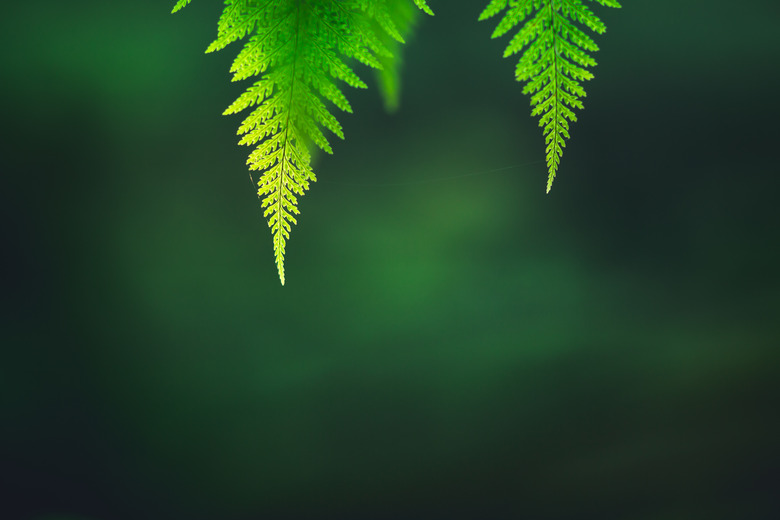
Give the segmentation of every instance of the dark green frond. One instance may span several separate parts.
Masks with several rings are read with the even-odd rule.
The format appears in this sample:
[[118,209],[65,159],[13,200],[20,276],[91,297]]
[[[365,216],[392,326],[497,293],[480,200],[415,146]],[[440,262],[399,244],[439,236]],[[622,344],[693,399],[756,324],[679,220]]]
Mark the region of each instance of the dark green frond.
[[[586,94],[581,82],[592,79],[593,75],[587,69],[596,65],[596,61],[588,53],[598,51],[596,43],[575,24],[584,25],[594,32],[601,34],[607,29],[602,21],[580,0],[491,0],[480,16],[481,21],[506,11],[491,37],[499,37],[520,26],[504,52],[505,57],[516,54],[521,54],[515,73],[517,81],[526,82],[523,92],[531,97],[532,116],[539,116],[539,123],[545,136],[548,173],[547,192],[549,192],[559,167],[566,140],[570,138],[569,125],[577,120],[573,109],[583,109],[582,99]],[[591,0],[608,7],[621,7],[616,0]]]
[[377,76],[379,88],[387,112],[395,112],[400,104],[401,85],[400,74],[403,63],[403,52],[402,45],[415,28],[420,15],[420,10],[407,0],[387,0],[388,13],[393,24],[397,29],[401,39],[382,31],[380,35],[383,43],[393,56],[380,56],[380,63],[382,68],[377,71]]

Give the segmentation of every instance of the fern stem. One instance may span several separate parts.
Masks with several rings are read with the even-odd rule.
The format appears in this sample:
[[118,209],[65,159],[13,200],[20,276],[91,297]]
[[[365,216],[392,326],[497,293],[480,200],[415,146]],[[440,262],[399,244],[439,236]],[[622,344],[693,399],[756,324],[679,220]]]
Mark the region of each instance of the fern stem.
[[284,260],[284,229],[285,221],[283,204],[285,180],[287,173],[287,150],[289,143],[290,117],[293,111],[293,99],[296,81],[296,70],[299,58],[298,49],[300,26],[300,8],[303,0],[297,2],[296,9],[296,24],[294,48],[293,54],[295,57],[292,64],[292,72],[290,82],[290,93],[287,114],[285,121],[285,132],[283,140],[284,147],[282,152],[277,205],[277,213],[279,217],[276,222],[278,227],[277,238],[278,249],[276,252],[276,261],[281,284],[285,285]]
[[553,155],[551,157],[553,161],[548,161],[548,170],[549,172],[546,193],[550,192],[557,168],[556,159],[558,157],[557,138],[559,117],[558,108],[558,56],[555,11],[554,6],[555,0],[550,0],[549,4],[549,8],[551,24],[552,41],[553,53],[553,75],[554,87],[553,91],[554,101],[553,105],[554,115],[554,120],[552,148]]

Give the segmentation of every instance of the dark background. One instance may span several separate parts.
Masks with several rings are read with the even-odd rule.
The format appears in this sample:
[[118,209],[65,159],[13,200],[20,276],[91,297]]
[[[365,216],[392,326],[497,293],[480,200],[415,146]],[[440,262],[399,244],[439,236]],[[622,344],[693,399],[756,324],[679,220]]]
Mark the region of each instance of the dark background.
[[551,194],[545,195],[544,141],[513,73],[515,61],[500,58],[508,39],[489,40],[495,22],[475,22],[485,2],[430,1],[437,17],[425,19],[407,47],[403,104],[396,115],[385,114],[375,89],[348,92],[356,114],[340,116],[347,138],[315,164],[319,180],[301,201],[302,214],[288,246],[286,287],[280,286],[273,263],[271,237],[244,166],[248,149],[236,146],[239,117],[219,114],[246,86],[230,84],[227,70],[239,47],[204,56],[215,33],[221,2],[198,0],[175,17],[168,14],[175,1],[65,2],[47,0],[6,5],[0,18],[0,153],[4,275],[0,372],[0,518],[7,519],[171,520],[308,519],[580,519],[663,520],[772,519],[780,516],[780,352],[778,249],[780,9],[776,1],[625,1],[622,11],[593,7],[609,26],[588,93]]

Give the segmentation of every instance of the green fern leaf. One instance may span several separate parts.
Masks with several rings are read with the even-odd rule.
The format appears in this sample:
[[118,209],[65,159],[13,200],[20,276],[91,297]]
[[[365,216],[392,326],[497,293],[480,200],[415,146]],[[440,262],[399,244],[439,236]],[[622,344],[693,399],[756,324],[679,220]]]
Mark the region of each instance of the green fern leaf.
[[[285,283],[284,257],[292,225],[297,223],[298,200],[316,179],[311,166],[311,145],[332,154],[332,149],[323,129],[343,139],[342,127],[325,103],[329,102],[343,111],[352,112],[349,103],[335,81],[339,80],[355,88],[367,87],[347,62],[354,60],[379,70],[382,66],[381,59],[393,56],[383,41],[385,34],[398,41],[402,39],[386,0],[228,0],[218,24],[218,36],[205,52],[217,51],[238,40],[249,37],[232,65],[233,81],[259,76],[257,80],[226,109],[224,114],[238,113],[249,108],[253,109],[240,126],[238,132],[242,137],[238,144],[255,146],[247,162],[251,170],[261,171],[257,193],[272,233],[275,259],[281,282]],[[179,0],[173,11],[181,10],[190,0]],[[431,11],[423,0],[414,0],[422,10]]]
[[549,193],[558,170],[566,139],[570,139],[569,124],[577,120],[573,109],[583,109],[583,104],[581,100],[586,94],[581,82],[593,79],[593,74],[586,69],[597,64],[589,53],[597,51],[598,47],[591,37],[578,28],[576,24],[586,25],[591,31],[601,34],[607,29],[602,22],[582,1],[594,1],[604,6],[618,8],[622,6],[615,0],[491,0],[480,16],[479,20],[485,20],[507,10],[493,33],[493,39],[502,36],[522,23],[521,27],[511,40],[504,53],[504,57],[522,53],[515,72],[517,81],[525,83],[523,93],[531,96],[532,116],[539,116],[539,123],[545,137],[548,173],[547,192]]

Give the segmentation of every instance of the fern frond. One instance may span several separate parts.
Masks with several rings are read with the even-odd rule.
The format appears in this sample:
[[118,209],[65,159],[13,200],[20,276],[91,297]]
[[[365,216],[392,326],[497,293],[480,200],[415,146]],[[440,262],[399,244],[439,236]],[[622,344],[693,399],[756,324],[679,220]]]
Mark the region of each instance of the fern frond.
[[[223,114],[231,114],[254,108],[238,128],[239,144],[256,146],[247,160],[250,170],[261,171],[257,193],[273,236],[274,255],[281,283],[285,283],[284,259],[291,226],[297,223],[298,200],[316,179],[311,166],[311,144],[331,154],[332,149],[324,130],[339,137],[344,137],[341,125],[328,107],[326,101],[347,113],[352,110],[337,81],[359,88],[367,87],[347,62],[354,60],[377,69],[382,67],[381,58],[392,56],[382,39],[381,32],[396,40],[402,39],[385,0],[226,0],[223,13],[219,21],[217,38],[208,47],[206,52],[221,50],[235,41],[248,38],[232,65],[233,81],[259,76],[257,80],[225,110]],[[183,8],[190,0],[179,0],[174,10]],[[420,0],[415,0],[422,10],[428,7]]]
[[588,53],[598,51],[596,43],[575,24],[580,24],[599,34],[605,33],[606,27],[583,1],[594,1],[606,7],[621,7],[617,0],[491,0],[480,16],[479,20],[486,20],[506,10],[493,33],[492,38],[500,37],[522,24],[506,48],[504,57],[522,53],[514,73],[518,82],[525,82],[523,93],[531,96],[532,116],[539,116],[539,126],[543,128],[545,138],[548,175],[547,190],[548,194],[558,170],[565,142],[569,137],[570,122],[577,121],[574,109],[583,109],[582,99],[587,95],[581,82],[592,79],[593,75],[587,69],[596,65],[596,61]]

